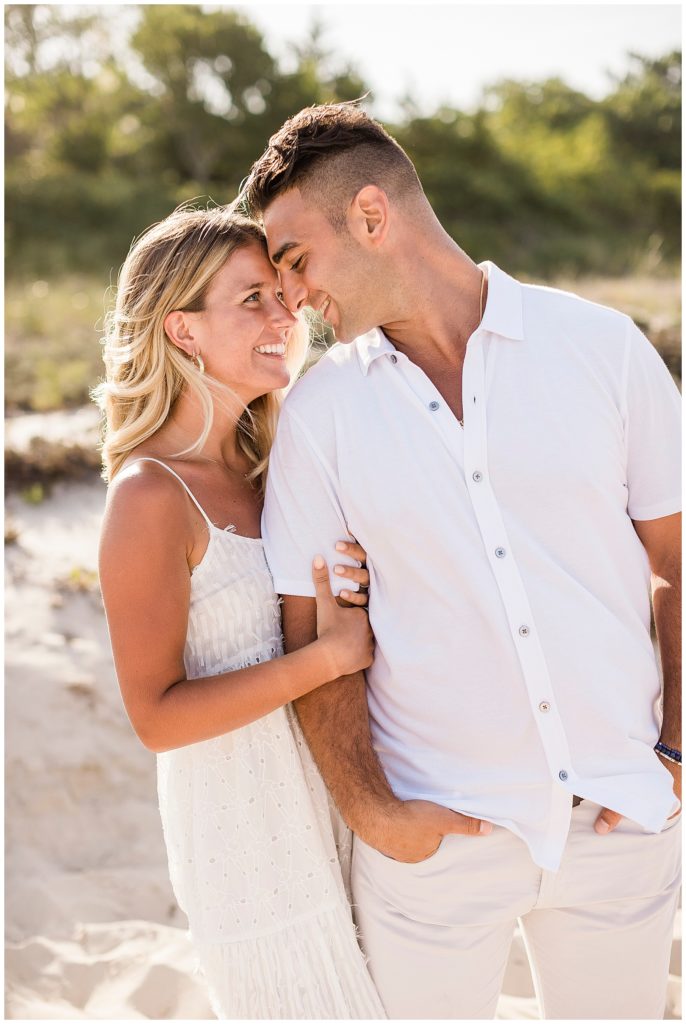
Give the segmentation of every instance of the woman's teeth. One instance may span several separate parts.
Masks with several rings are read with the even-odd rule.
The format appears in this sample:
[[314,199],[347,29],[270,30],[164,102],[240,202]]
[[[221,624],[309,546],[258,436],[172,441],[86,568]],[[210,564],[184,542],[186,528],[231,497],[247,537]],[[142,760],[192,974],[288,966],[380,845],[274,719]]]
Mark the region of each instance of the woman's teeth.
[[282,356],[285,355],[286,347],[284,343],[279,343],[275,344],[258,346],[254,350],[260,354],[274,354]]

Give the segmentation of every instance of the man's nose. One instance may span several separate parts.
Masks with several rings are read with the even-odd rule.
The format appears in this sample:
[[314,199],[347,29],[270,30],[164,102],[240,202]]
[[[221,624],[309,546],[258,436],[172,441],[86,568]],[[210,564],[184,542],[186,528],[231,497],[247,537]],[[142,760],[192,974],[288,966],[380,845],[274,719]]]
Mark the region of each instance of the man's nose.
[[[284,305],[293,313],[297,313],[307,304],[308,292],[302,281],[290,275],[282,275],[281,279],[281,283]],[[287,276],[290,280],[284,280]]]

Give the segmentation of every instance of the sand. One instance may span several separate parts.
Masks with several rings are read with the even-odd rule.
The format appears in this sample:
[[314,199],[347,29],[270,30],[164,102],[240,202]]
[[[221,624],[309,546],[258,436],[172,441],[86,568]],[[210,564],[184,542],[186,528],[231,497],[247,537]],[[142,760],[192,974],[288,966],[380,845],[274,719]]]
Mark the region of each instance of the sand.
[[[16,494],[8,496],[8,525],[17,538],[6,547],[6,815],[7,1019],[213,1019],[200,979],[194,975],[192,950],[169,884],[156,800],[154,756],[137,741],[126,718],[111,665],[105,621],[95,576],[97,537],[104,501],[104,484],[96,480],[58,485],[40,504],[29,504]],[[516,935],[497,1016],[502,1019],[535,1019],[538,1015],[521,936]],[[680,1018],[680,916],[675,931],[667,1018]]]

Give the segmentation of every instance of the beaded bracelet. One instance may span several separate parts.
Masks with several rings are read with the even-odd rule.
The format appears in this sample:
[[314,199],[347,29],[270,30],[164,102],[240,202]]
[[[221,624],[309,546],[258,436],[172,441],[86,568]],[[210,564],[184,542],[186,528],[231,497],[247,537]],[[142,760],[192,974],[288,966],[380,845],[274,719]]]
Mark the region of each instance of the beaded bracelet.
[[681,765],[682,761],[682,755],[681,751],[670,747],[660,741],[655,745],[654,750],[668,760],[676,764]]

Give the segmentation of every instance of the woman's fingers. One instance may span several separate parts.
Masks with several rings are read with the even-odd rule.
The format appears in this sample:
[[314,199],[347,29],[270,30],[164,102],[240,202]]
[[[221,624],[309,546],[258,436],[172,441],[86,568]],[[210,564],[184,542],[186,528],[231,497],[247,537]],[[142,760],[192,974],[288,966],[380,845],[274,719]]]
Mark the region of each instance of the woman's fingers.
[[323,604],[334,600],[330,582],[328,568],[324,559],[321,555],[316,555],[312,564],[312,577],[315,587],[317,602]]
[[351,566],[338,564],[334,566],[335,574],[357,583],[362,587],[369,587],[369,571],[365,568],[358,568]]
[[361,567],[341,564],[334,565],[334,573],[338,576],[357,584],[358,584],[360,591],[342,590],[339,595],[342,600],[351,605],[356,605],[364,608],[368,602],[367,592],[370,580],[369,573],[366,567],[366,551],[356,541],[339,541],[336,545],[336,550],[361,563]]
[[347,555],[361,563],[366,563],[367,554],[364,548],[356,542],[348,540],[349,541],[339,541],[336,545],[336,550]]
[[367,591],[356,592],[345,590],[340,592],[339,597],[348,604],[363,607],[367,606],[368,596]]

